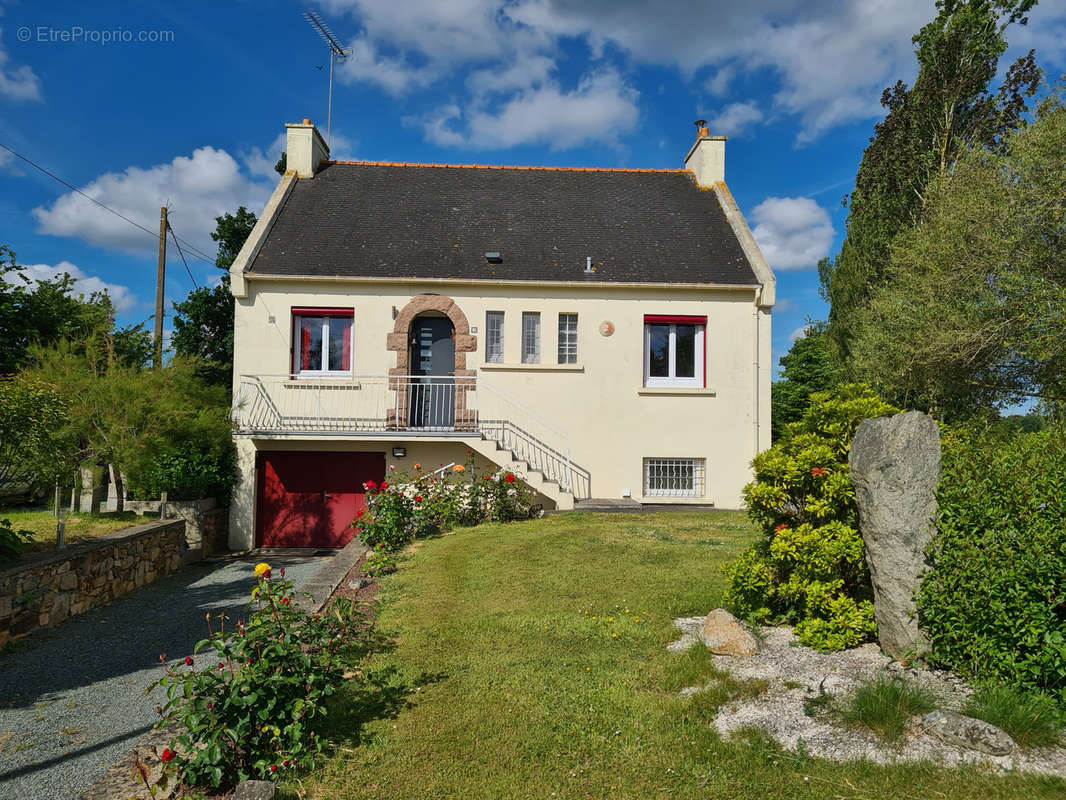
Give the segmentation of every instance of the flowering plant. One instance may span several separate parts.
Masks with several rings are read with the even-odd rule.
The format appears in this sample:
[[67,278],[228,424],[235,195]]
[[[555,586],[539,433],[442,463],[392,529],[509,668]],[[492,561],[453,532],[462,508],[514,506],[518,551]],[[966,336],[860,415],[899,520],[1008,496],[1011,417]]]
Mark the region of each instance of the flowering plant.
[[[165,675],[149,687],[163,686],[168,700],[156,709],[161,717],[158,727],[177,722],[185,729],[163,752],[163,785],[172,778],[182,785],[226,789],[245,779],[273,779],[279,771],[311,767],[322,746],[313,727],[326,712],[325,701],[341,684],[343,669],[357,643],[357,617],[351,601],[337,600],[320,613],[310,614],[293,601],[293,582],[273,579],[270,565],[261,563],[255,567],[256,580],[248,619],[227,627],[227,614],[207,615],[209,634],[179,666],[165,666]],[[214,656],[195,655],[206,651]]]

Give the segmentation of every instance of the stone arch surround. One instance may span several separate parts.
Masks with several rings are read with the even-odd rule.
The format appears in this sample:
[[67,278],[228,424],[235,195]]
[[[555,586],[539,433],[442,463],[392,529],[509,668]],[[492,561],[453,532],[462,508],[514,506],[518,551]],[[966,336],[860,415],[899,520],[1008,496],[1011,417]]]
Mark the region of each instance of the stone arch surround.
[[[442,295],[423,293],[412,298],[396,316],[393,332],[387,334],[386,350],[396,352],[396,366],[389,370],[389,377],[410,375],[409,348],[411,324],[418,315],[427,312],[438,312],[443,314],[453,323],[455,351],[454,360],[455,390],[455,428],[460,430],[476,428],[476,411],[470,408],[468,393],[476,391],[475,370],[467,369],[466,354],[477,350],[477,337],[471,334],[468,320],[465,314],[452,298]],[[396,408],[388,412],[388,428],[393,429],[405,428],[406,411],[406,395],[402,392]],[[390,389],[396,390],[403,381],[390,379]]]

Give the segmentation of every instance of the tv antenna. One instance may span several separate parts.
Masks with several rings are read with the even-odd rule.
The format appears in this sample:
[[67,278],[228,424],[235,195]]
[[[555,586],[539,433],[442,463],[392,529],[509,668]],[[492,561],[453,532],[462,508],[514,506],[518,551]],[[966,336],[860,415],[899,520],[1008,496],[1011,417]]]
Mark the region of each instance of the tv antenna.
[[343,48],[336,36],[316,12],[308,11],[303,14],[306,20],[327,44],[330,52],[329,91],[327,119],[327,147],[331,146],[332,89],[333,83],[333,72],[334,60],[343,61],[352,54],[352,50]]

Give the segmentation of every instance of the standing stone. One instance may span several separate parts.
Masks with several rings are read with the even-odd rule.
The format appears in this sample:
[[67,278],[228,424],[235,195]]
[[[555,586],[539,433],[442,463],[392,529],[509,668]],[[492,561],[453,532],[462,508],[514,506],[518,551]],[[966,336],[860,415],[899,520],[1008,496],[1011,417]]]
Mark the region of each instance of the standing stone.
[[885,652],[896,658],[919,657],[928,652],[928,642],[918,628],[914,598],[924,566],[924,552],[931,539],[936,508],[935,494],[940,472],[940,453],[939,431],[935,420],[920,412],[914,411],[893,416],[865,420],[858,426],[849,455],[850,477],[855,489],[860,525],[873,587],[875,615],[880,645]]
[[246,780],[238,784],[232,796],[232,800],[272,800],[275,796],[275,786],[272,782],[257,780]]
[[700,638],[704,645],[714,654],[738,657],[747,657],[757,654],[759,643],[731,613],[719,608],[710,612],[703,621]]

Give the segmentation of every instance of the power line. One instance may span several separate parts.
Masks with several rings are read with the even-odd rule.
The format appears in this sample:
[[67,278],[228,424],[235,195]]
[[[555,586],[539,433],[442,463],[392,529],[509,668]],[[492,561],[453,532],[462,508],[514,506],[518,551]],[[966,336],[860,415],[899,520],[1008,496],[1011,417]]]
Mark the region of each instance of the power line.
[[170,232],[186,270],[196,290],[200,288],[191,271],[188,265],[176,234],[168,219],[166,224],[168,229]]
[[[49,177],[63,185],[79,195],[151,236],[154,239],[158,239],[158,234],[90,196],[70,183],[29,158],[0,142],[0,147]],[[205,262],[210,264],[214,264],[214,259],[201,251],[190,242],[185,241],[186,247],[192,253]]]

